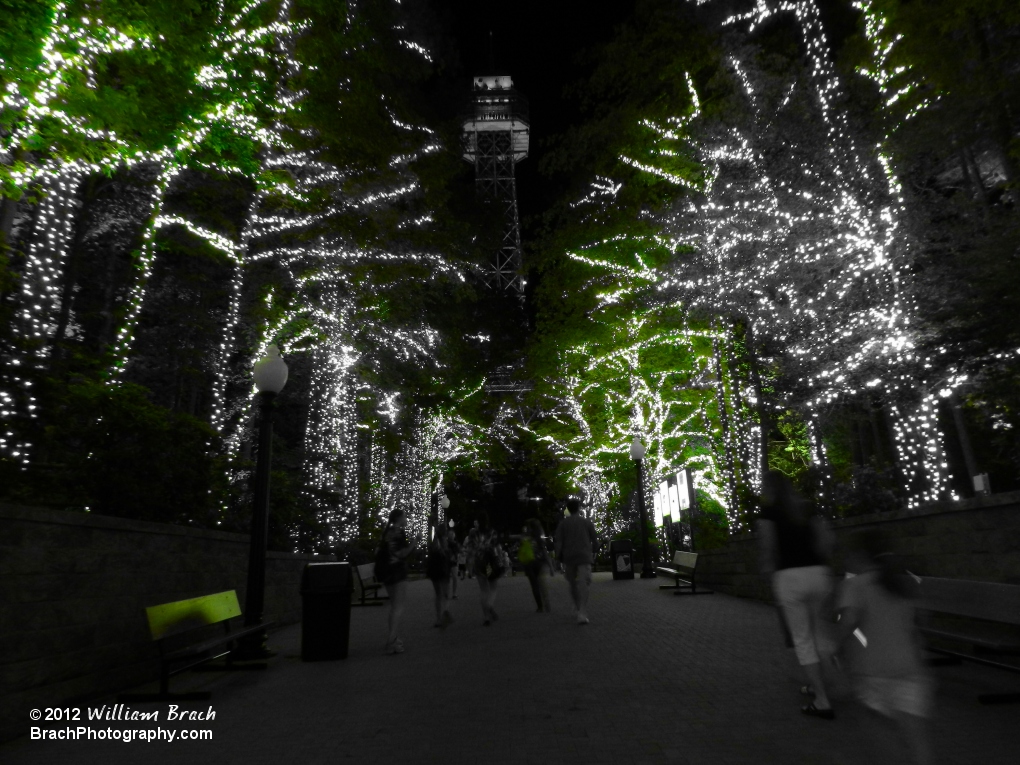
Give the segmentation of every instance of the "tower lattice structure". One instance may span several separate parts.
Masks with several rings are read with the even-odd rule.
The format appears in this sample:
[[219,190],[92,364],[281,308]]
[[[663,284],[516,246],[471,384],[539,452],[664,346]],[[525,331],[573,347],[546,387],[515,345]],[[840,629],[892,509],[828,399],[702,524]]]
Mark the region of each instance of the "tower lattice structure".
[[503,220],[501,245],[484,273],[485,284],[496,290],[511,292],[524,301],[524,282],[521,272],[521,246],[515,175],[515,164],[528,156],[530,127],[527,102],[514,88],[510,76],[476,76],[473,82],[473,96],[469,111],[463,117],[463,158],[475,166],[476,190],[479,196],[502,206]]

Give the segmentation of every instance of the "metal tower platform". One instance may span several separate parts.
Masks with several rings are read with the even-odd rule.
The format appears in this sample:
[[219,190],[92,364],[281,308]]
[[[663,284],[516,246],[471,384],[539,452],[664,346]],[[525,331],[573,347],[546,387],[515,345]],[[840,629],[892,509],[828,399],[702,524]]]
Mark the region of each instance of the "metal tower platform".
[[473,98],[468,111],[463,117],[463,158],[475,166],[476,188],[478,194],[501,205],[504,217],[501,246],[485,274],[485,283],[494,289],[511,291],[524,300],[524,282],[521,275],[521,249],[514,165],[528,156],[530,128],[527,101],[514,89],[510,76],[477,76],[473,82]]

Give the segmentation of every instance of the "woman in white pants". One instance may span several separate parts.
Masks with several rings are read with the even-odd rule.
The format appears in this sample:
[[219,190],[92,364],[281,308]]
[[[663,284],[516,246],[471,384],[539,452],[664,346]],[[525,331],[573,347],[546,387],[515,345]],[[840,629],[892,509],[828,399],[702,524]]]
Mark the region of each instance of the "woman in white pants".
[[824,684],[821,668],[821,654],[832,655],[835,647],[832,637],[826,634],[824,607],[832,595],[834,584],[833,574],[828,564],[832,546],[832,535],[822,519],[813,513],[807,502],[797,494],[787,477],[776,471],[770,471],[763,482],[764,511],[758,527],[761,546],[761,563],[763,572],[771,574],[773,593],[788,626],[798,661],[809,683],[801,688],[804,694],[814,696],[814,700],[801,710],[805,715],[831,720],[834,715]]

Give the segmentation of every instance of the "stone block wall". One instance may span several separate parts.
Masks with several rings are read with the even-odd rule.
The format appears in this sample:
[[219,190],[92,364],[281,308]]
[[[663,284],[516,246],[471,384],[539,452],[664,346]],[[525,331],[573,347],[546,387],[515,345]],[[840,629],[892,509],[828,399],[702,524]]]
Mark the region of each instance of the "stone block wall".
[[[1020,491],[1006,494],[954,502],[938,503],[920,508],[841,519],[832,523],[837,539],[836,568],[841,571],[840,543],[856,531],[871,527],[878,527],[889,538],[891,551],[901,557],[908,569],[919,575],[1020,584]],[[700,553],[698,564],[699,582],[725,593],[771,602],[770,584],[759,574],[758,541],[754,534],[733,536],[725,547]]]
[[[244,605],[249,539],[246,535],[105,517],[78,512],[0,505],[0,741],[25,734],[29,709],[60,706],[132,687],[158,677],[157,648],[150,638],[144,607],[232,589]],[[300,578],[305,564],[316,556],[271,552],[267,555],[265,618],[283,626],[301,620]]]

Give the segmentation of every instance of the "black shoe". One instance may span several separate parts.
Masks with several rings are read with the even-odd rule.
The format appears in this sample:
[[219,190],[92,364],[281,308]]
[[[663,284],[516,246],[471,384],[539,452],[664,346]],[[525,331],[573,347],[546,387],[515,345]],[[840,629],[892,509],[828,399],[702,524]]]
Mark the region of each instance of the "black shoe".
[[813,702],[801,709],[802,713],[808,716],[829,720],[834,720],[835,717],[834,710],[830,708],[826,709],[818,709]]

